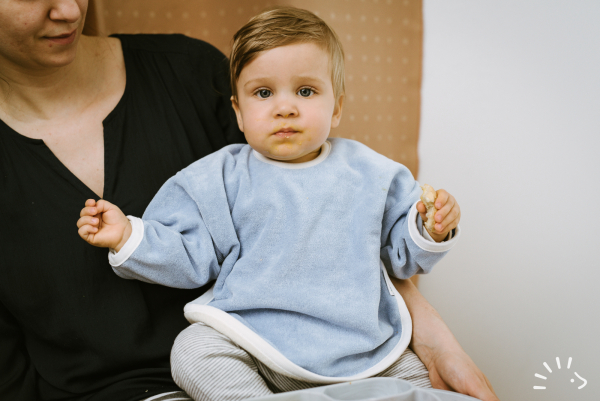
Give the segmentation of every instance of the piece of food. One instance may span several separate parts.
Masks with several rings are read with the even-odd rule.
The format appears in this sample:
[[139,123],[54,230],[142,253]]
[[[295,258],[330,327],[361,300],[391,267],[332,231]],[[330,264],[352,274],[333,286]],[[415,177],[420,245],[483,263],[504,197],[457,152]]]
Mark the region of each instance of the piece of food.
[[434,217],[437,210],[434,205],[435,201],[437,197],[437,194],[433,187],[425,183],[422,187],[423,192],[420,198],[427,210],[426,215],[427,220],[424,224],[428,231],[433,232],[434,230],[435,222]]

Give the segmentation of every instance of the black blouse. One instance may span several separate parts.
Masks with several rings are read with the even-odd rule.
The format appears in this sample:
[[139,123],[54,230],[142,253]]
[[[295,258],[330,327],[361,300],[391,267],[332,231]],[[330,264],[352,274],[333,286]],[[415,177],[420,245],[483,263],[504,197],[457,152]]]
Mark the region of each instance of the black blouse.
[[[55,400],[99,401],[138,400],[162,392],[178,390],[170,376],[169,355],[175,336],[188,325],[183,316],[183,305],[202,294],[205,289],[185,290],[164,287],[116,277],[108,263],[107,250],[88,245],[78,236],[76,224],[85,199],[98,197],[62,164],[42,141],[21,136],[0,120],[0,399],[4,401]],[[226,57],[209,44],[179,35],[120,35],[126,67],[126,86],[123,98],[104,121],[105,171],[104,198],[120,207],[125,214],[141,216],[153,196],[167,179],[194,161],[228,144],[244,142],[231,107]]]

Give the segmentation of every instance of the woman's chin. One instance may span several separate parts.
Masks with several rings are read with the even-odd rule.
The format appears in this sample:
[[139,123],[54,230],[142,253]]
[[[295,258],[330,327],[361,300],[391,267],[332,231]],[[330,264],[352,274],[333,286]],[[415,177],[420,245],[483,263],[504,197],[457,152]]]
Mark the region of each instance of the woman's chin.
[[46,57],[40,58],[39,63],[42,66],[48,68],[58,68],[66,66],[70,64],[75,60],[77,49],[75,48],[67,50],[58,53],[52,54],[48,54]]
[[38,68],[45,69],[51,69],[63,67],[69,65],[75,60],[78,48],[76,41],[68,45],[62,45],[50,42],[42,39],[42,43],[36,47],[36,51],[32,52],[32,56],[29,63],[34,65]]

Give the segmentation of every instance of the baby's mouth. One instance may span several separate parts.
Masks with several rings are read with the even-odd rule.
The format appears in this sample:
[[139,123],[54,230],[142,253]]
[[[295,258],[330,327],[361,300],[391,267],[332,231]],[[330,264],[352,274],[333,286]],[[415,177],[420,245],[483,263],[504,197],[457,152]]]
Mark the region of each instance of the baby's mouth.
[[296,134],[300,133],[301,132],[293,128],[281,128],[272,135],[274,135],[280,138],[289,138]]

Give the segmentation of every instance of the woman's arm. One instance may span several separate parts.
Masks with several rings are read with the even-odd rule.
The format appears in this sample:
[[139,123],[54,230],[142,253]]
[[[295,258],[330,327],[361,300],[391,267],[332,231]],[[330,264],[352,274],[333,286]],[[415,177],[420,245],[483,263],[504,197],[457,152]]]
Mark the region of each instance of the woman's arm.
[[434,388],[454,391],[487,401],[499,401],[489,381],[464,351],[438,313],[426,300],[411,281],[391,278],[394,285],[402,296],[412,317],[413,325],[413,333],[410,347],[419,357],[428,369],[431,382]]

